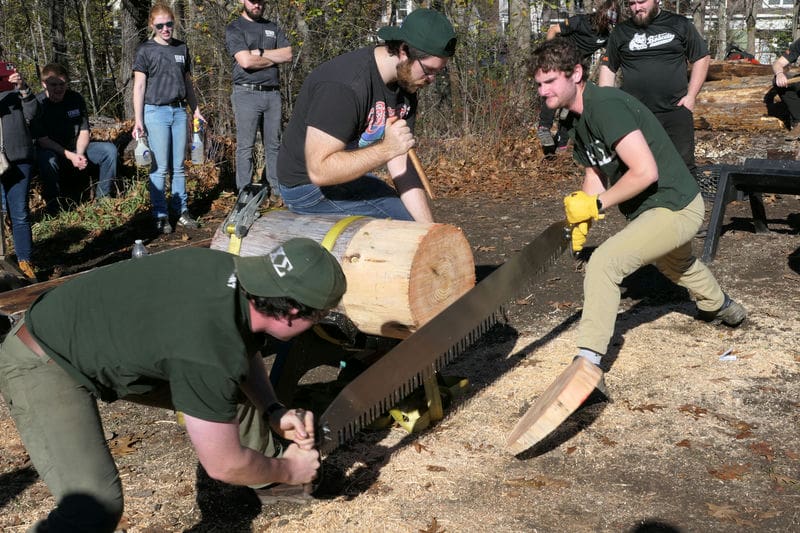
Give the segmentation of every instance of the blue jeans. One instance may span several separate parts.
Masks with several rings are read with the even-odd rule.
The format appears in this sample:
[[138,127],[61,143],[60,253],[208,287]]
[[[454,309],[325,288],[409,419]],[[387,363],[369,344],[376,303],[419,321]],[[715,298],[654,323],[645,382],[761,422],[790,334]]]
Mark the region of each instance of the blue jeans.
[[167,217],[168,212],[165,188],[166,173],[171,169],[171,190],[170,209],[178,215],[187,210],[188,200],[186,190],[186,179],[184,165],[187,142],[187,114],[184,107],[174,107],[167,105],[158,106],[146,104],[144,110],[144,120],[153,161],[149,178],[149,188],[153,214],[157,217]]
[[4,206],[9,212],[12,224],[12,233],[16,256],[18,261],[30,261],[32,252],[32,236],[28,200],[32,167],[31,163],[12,162],[10,168],[2,175],[1,180]]
[[285,204],[291,212],[301,214],[326,214],[361,215],[371,217],[413,221],[412,217],[403,204],[396,191],[382,180],[374,176],[367,175],[350,182],[333,186],[318,187],[313,184],[308,184],[291,187],[280,185],[280,192]]
[[[66,158],[50,150],[37,148],[37,161],[43,189],[43,197],[51,210],[60,195],[60,176],[72,172],[78,172]],[[117,175],[117,148],[112,142],[90,142],[85,155],[90,163],[88,169],[94,167],[98,168],[98,182],[96,190],[96,198],[102,198],[110,195],[112,185]]]
[[264,170],[267,181],[274,195],[278,195],[277,160],[280,141],[279,137],[281,122],[281,98],[280,91],[258,91],[246,88],[239,85],[234,85],[231,100],[235,114],[236,134],[236,188],[240,190],[252,181],[253,167],[253,148],[257,132],[260,126],[264,145],[265,166]]

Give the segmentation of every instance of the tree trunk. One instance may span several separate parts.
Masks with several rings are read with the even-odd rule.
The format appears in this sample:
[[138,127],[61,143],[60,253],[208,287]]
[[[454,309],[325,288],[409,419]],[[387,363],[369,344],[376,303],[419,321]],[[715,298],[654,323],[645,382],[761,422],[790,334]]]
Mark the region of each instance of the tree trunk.
[[692,13],[692,17],[694,25],[701,36],[705,36],[705,18],[706,0],[698,0],[693,4],[691,4],[690,8]]
[[52,61],[61,64],[69,71],[69,62],[65,27],[65,3],[61,0],[51,0],[50,5],[50,20],[52,43],[52,52],[49,58],[46,58],[46,62]]
[[118,91],[124,94],[124,109],[125,117],[129,119],[134,118],[132,95],[133,78],[132,67],[136,47],[148,37],[147,30],[150,2],[146,0],[123,0],[119,15],[120,19],[121,39],[122,44],[119,64]]
[[527,73],[527,67],[531,51],[531,36],[532,32],[530,14],[530,6],[528,0],[509,0],[509,58],[510,62],[509,93],[517,96],[516,104],[521,117],[531,108],[531,93]]
[[88,20],[87,13],[87,2],[79,0],[74,0],[73,5],[75,9],[75,13],[81,35],[81,40],[85,66],[88,79],[88,85],[93,109],[95,114],[99,108],[99,104],[95,74],[95,66],[94,51],[91,33],[91,26]]
[[756,22],[759,4],[756,0],[745,0],[745,21],[747,37],[747,42],[746,49],[750,54],[755,54]]
[[719,0],[718,11],[717,40],[717,48],[716,59],[723,60],[727,49],[728,8],[728,0]]

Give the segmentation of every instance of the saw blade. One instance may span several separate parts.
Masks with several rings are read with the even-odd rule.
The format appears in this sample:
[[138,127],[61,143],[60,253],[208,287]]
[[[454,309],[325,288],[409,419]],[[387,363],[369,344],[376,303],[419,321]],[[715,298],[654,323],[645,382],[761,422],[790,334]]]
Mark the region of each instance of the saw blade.
[[424,379],[447,364],[472,344],[502,316],[502,306],[515,297],[524,286],[546,270],[567,248],[570,242],[566,221],[560,221],[553,224],[514,256],[382,357],[341,390],[319,419],[319,424],[326,432],[321,448],[325,454],[353,438],[355,434],[420,386]]

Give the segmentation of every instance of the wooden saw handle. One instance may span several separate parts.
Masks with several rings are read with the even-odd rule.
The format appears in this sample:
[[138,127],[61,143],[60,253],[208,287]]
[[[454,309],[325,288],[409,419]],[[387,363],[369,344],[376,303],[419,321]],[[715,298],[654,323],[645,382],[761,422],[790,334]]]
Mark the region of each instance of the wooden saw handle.
[[410,148],[408,152],[408,157],[410,158],[413,165],[418,175],[427,194],[430,199],[434,199],[434,196],[431,187],[430,183],[419,159],[416,153],[414,148]]

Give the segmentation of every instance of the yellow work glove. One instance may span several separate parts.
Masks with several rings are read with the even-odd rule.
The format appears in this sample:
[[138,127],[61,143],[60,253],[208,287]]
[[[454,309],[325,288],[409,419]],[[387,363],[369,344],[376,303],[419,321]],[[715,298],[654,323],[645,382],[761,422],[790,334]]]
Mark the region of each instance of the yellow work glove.
[[569,224],[577,224],[589,220],[598,220],[600,216],[597,203],[598,195],[589,195],[582,191],[575,191],[564,198],[564,203],[567,221]]
[[591,226],[591,220],[587,220],[573,225],[571,229],[571,241],[573,254],[576,254],[582,250],[586,241],[589,230]]

